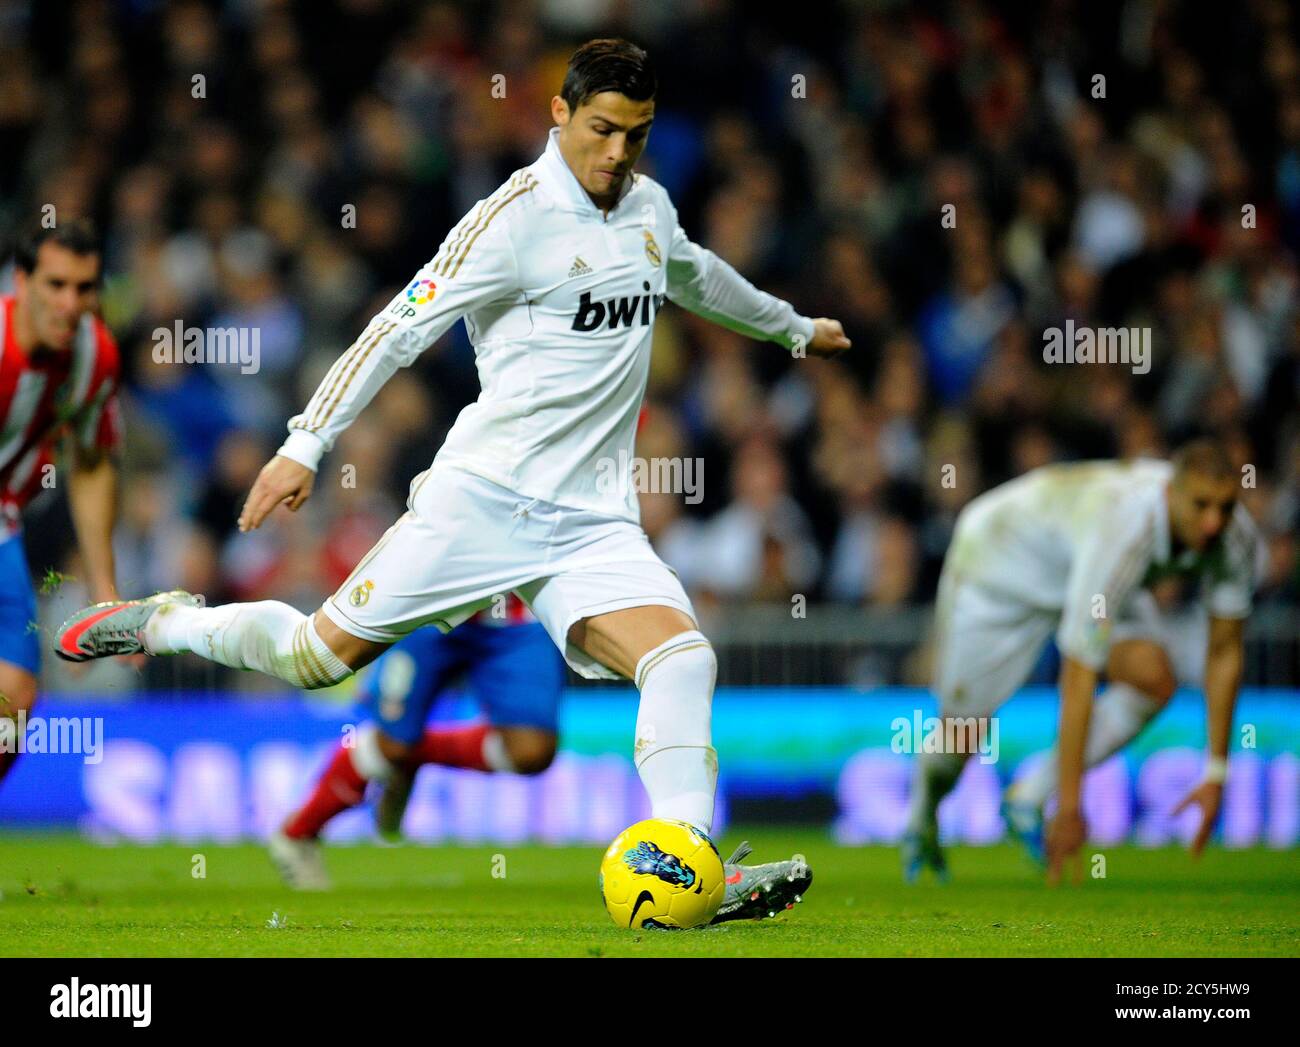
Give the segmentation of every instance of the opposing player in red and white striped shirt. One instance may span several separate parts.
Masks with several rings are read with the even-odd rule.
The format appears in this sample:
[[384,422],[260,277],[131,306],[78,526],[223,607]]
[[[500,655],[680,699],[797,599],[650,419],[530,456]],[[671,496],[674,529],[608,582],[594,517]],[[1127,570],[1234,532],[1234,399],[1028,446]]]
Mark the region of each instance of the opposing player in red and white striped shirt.
[[[17,757],[17,714],[33,706],[40,661],[35,597],[22,543],[22,508],[40,490],[65,482],[89,595],[95,601],[117,598],[111,545],[117,477],[111,454],[121,443],[121,426],[118,402],[119,354],[113,339],[96,313],[101,257],[92,225],[78,220],[50,229],[36,228],[22,237],[16,248],[15,293],[0,297],[0,780]],[[65,434],[66,469],[55,470],[56,444]]]

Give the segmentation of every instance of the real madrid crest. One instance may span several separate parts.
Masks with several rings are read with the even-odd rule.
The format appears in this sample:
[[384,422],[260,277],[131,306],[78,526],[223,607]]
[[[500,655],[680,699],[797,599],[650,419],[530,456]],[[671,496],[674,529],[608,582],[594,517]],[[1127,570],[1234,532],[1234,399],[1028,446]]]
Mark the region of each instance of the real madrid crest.
[[354,587],[349,596],[349,601],[352,606],[357,607],[365,606],[370,596],[370,591],[374,588],[374,584],[372,580],[367,579],[365,582]]
[[643,234],[645,238],[645,249],[646,255],[651,264],[656,267],[660,266],[662,261],[660,251],[657,243],[652,233],[648,230],[644,230]]

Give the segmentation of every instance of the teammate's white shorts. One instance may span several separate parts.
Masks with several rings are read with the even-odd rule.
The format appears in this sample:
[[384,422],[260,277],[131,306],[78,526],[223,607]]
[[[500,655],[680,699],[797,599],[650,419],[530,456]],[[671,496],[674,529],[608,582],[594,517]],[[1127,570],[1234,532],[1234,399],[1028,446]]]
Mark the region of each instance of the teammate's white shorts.
[[519,495],[496,483],[457,468],[436,465],[412,480],[406,512],[380,539],[323,607],[327,616],[346,633],[378,642],[393,642],[429,623],[446,632],[511,590],[527,603],[576,672],[587,678],[619,679],[619,675],[566,642],[570,627],[583,618],[639,605],[674,606],[696,621],[694,610],[675,572],[658,558],[643,530],[634,522]]
[[[1027,681],[1045,646],[1059,625],[1060,612],[1027,607],[973,582],[962,580],[947,567],[942,571],[935,613],[935,688],[943,715],[989,717]],[[1175,655],[1194,644],[1181,643],[1189,629],[1163,615],[1150,592],[1138,589],[1119,612],[1111,636],[1111,644],[1129,640],[1150,640],[1170,653],[1177,679],[1195,682],[1188,660]]]
[[942,715],[986,717],[992,715],[1027,679],[1059,621],[1058,613],[1029,608],[969,581],[960,581],[946,565],[941,576],[935,611],[935,689]]

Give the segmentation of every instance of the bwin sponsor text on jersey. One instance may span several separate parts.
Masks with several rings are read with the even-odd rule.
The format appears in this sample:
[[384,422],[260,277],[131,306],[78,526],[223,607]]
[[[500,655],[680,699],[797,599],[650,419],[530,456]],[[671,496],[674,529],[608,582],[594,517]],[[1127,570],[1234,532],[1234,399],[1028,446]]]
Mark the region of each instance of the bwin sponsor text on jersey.
[[[610,299],[604,302],[592,300],[590,292],[582,292],[571,330],[585,332],[593,331],[606,323],[611,330],[621,327],[631,327],[635,322],[645,327],[653,321],[655,313],[661,308],[666,296],[662,294],[648,294]],[[650,283],[642,282],[643,290],[650,291]]]

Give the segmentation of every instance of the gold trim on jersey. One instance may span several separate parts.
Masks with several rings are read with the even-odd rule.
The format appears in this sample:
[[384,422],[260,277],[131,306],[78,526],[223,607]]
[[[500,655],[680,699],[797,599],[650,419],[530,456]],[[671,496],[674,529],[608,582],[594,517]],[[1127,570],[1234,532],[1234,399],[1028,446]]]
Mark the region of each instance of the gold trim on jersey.
[[410,495],[410,503],[413,505],[422,487],[431,474],[432,470],[430,466],[421,477]]
[[488,197],[478,203],[475,207],[452,231],[444,241],[430,265],[436,272],[451,257],[455,255],[461,245],[477,225],[485,213],[501,196],[517,187],[524,173],[520,170],[507,182]]
[[[433,272],[444,277],[454,277],[476,241],[507,204],[537,187],[536,178],[522,170],[491,197],[487,198],[461,225],[460,229],[446,241],[431,264]],[[295,427],[314,434],[326,425],[369,354],[380,341],[398,325],[394,322],[381,321],[368,338],[365,331],[328,371],[315,397],[316,407],[302,425]]]
[[454,278],[477,239],[488,227],[498,214],[512,201],[534,189],[538,183],[531,175],[525,175],[522,183],[493,205],[486,208],[471,235],[439,265],[435,265],[434,272],[449,278]]
[[[345,380],[342,376],[346,366],[340,368],[331,387],[325,391],[312,419],[304,428],[310,432],[316,432],[326,424],[368,356],[377,344],[397,326],[395,322],[383,321],[376,327],[372,336],[363,343],[359,340],[343,355],[355,358]],[[334,400],[329,403],[332,392]],[[337,386],[337,393],[333,392]]]
[[[297,428],[312,432],[314,418],[319,416],[351,359],[354,352],[366,340],[368,333],[374,329],[375,320],[372,320],[354,342],[336,359],[322,379],[303,412],[304,420]],[[316,402],[316,408],[312,408],[312,402]]]

